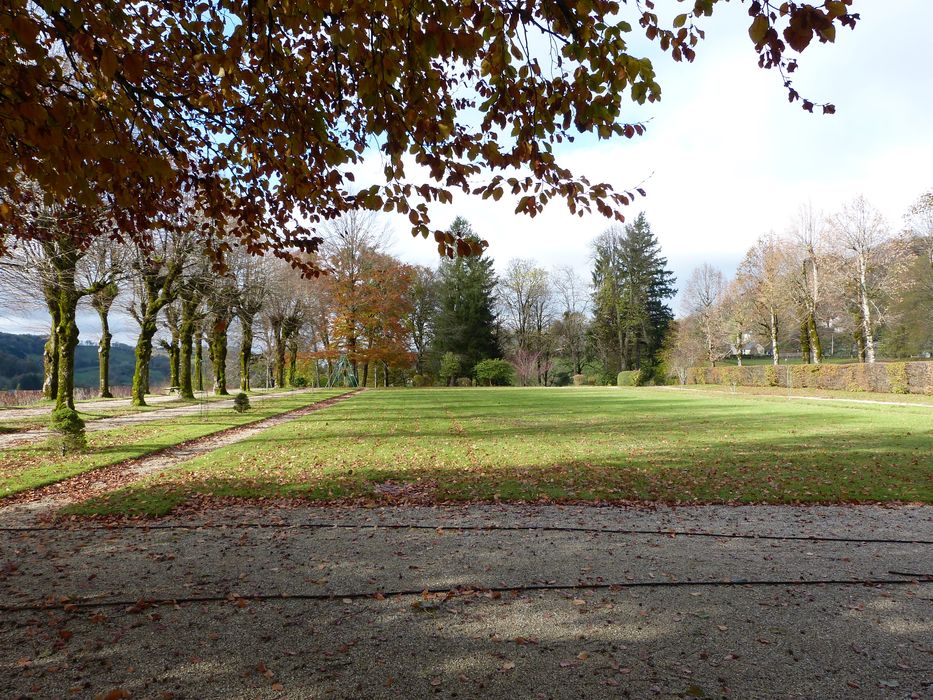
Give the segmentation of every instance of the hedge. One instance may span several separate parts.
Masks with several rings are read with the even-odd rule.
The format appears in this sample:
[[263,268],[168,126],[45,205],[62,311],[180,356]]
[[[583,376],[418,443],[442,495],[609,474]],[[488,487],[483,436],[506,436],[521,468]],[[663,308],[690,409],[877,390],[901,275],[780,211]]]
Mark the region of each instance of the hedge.
[[758,365],[754,366],[695,367],[687,370],[686,384],[731,384],[745,386],[770,386],[892,393],[933,394],[933,362],[885,362],[870,364],[865,363],[851,364]]
[[628,371],[622,371],[617,374],[617,386],[621,387],[630,386],[635,386],[639,374],[639,370],[632,370]]

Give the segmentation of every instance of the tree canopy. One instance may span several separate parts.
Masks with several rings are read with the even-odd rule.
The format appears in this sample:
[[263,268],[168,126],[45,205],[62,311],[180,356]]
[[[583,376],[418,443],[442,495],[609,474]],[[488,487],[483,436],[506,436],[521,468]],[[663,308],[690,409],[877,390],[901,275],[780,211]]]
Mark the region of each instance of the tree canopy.
[[[624,105],[661,99],[652,60],[630,51],[632,36],[641,32],[677,61],[692,61],[703,33],[702,22],[723,0],[697,0],[680,5],[684,11],[665,23],[650,0],[625,4],[615,0],[468,0],[452,3],[423,0],[294,0],[288,3],[167,0],[144,3],[78,0],[10,0],[0,15],[0,195],[0,220],[15,238],[38,238],[44,233],[28,225],[28,211],[39,199],[77,207],[106,207],[120,236],[142,237],[183,205],[200,213],[198,229],[213,250],[224,250],[220,240],[239,239],[252,252],[310,251],[317,246],[316,225],[353,209],[407,213],[414,235],[433,236],[444,255],[479,253],[483,242],[431,226],[428,204],[450,202],[456,190],[499,199],[507,191],[518,197],[516,212],[535,216],[549,200],[562,199],[573,213],[593,211],[622,220],[621,209],[637,195],[576,175],[559,164],[553,147],[583,131],[601,138],[640,136],[645,126],[626,117]],[[850,0],[827,0],[819,5],[754,1],[747,4],[750,36],[762,67],[781,71],[790,99],[813,111],[815,103],[800,97],[787,77],[798,65],[788,50],[803,51],[811,41],[833,42],[838,26],[856,26]],[[354,187],[352,169],[372,147],[382,152],[385,182]],[[83,240],[96,233],[82,228],[74,234]],[[314,258],[302,257],[312,275]]]

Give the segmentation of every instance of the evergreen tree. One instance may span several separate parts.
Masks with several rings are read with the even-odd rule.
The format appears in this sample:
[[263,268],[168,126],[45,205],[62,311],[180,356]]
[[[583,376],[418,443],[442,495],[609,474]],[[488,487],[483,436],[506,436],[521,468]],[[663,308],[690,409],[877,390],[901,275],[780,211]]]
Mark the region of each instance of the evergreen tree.
[[[438,272],[438,313],[435,325],[435,354],[439,357],[450,351],[462,357],[461,371],[465,377],[471,375],[474,366],[479,360],[499,357],[499,349],[496,335],[495,302],[494,292],[496,280],[491,259],[483,255],[442,260]],[[469,223],[461,217],[456,217],[450,229],[455,235],[474,240],[478,240]]]
[[595,241],[595,263],[593,277],[595,318],[593,336],[597,350],[606,370],[610,375],[620,370],[628,370],[654,364],[673,314],[668,301],[676,293],[673,273],[667,269],[667,260],[661,254],[659,243],[651,231],[645,215],[641,212],[634,222],[621,229],[612,226]]

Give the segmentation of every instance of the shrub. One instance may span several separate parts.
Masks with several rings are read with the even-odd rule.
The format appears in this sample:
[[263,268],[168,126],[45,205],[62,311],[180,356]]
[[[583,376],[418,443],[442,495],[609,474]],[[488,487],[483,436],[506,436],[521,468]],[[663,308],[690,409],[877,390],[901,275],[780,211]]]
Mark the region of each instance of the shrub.
[[474,369],[474,373],[478,384],[489,386],[508,386],[513,383],[515,374],[514,368],[508,361],[500,359],[486,359],[477,363]]
[[632,370],[628,371],[622,371],[617,374],[617,386],[621,387],[630,386],[635,386],[637,377],[639,371]]
[[573,374],[572,377],[572,382],[574,386],[583,386],[586,379],[585,375],[581,374]]
[[50,428],[58,435],[58,446],[62,454],[82,450],[86,447],[85,423],[75,410],[66,406],[62,406],[53,410],[51,414]]
[[473,382],[470,378],[466,377],[459,377],[456,381],[456,386],[465,388],[473,386]]
[[811,388],[857,392],[933,393],[933,362],[888,362],[884,363],[821,364],[774,366],[726,367],[694,367],[687,371],[687,384],[726,384],[748,386],[774,386],[798,388]]
[[248,395],[240,391],[235,397],[233,407],[237,413],[243,413],[250,409],[250,403]]
[[418,388],[427,386],[431,386],[433,382],[430,378],[424,375],[420,374],[416,374],[412,376],[411,382],[413,387]]
[[444,379],[446,384],[450,385],[458,374],[461,367],[461,360],[460,356],[452,352],[447,352],[442,356],[439,372],[439,376]]
[[292,387],[297,388],[304,388],[309,385],[308,380],[303,376],[298,375],[294,378],[291,383]]

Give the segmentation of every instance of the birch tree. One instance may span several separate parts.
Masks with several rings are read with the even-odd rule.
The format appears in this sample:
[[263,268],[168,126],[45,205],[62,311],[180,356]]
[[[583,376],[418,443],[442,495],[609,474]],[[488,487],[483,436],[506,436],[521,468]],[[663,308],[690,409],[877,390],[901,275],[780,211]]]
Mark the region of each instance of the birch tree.
[[832,219],[831,225],[836,244],[840,247],[852,285],[859,323],[857,340],[864,352],[864,362],[875,363],[875,333],[876,315],[873,308],[875,292],[882,262],[880,255],[885,245],[890,239],[890,231],[886,222],[879,212],[863,197],[859,196],[845,205]]

